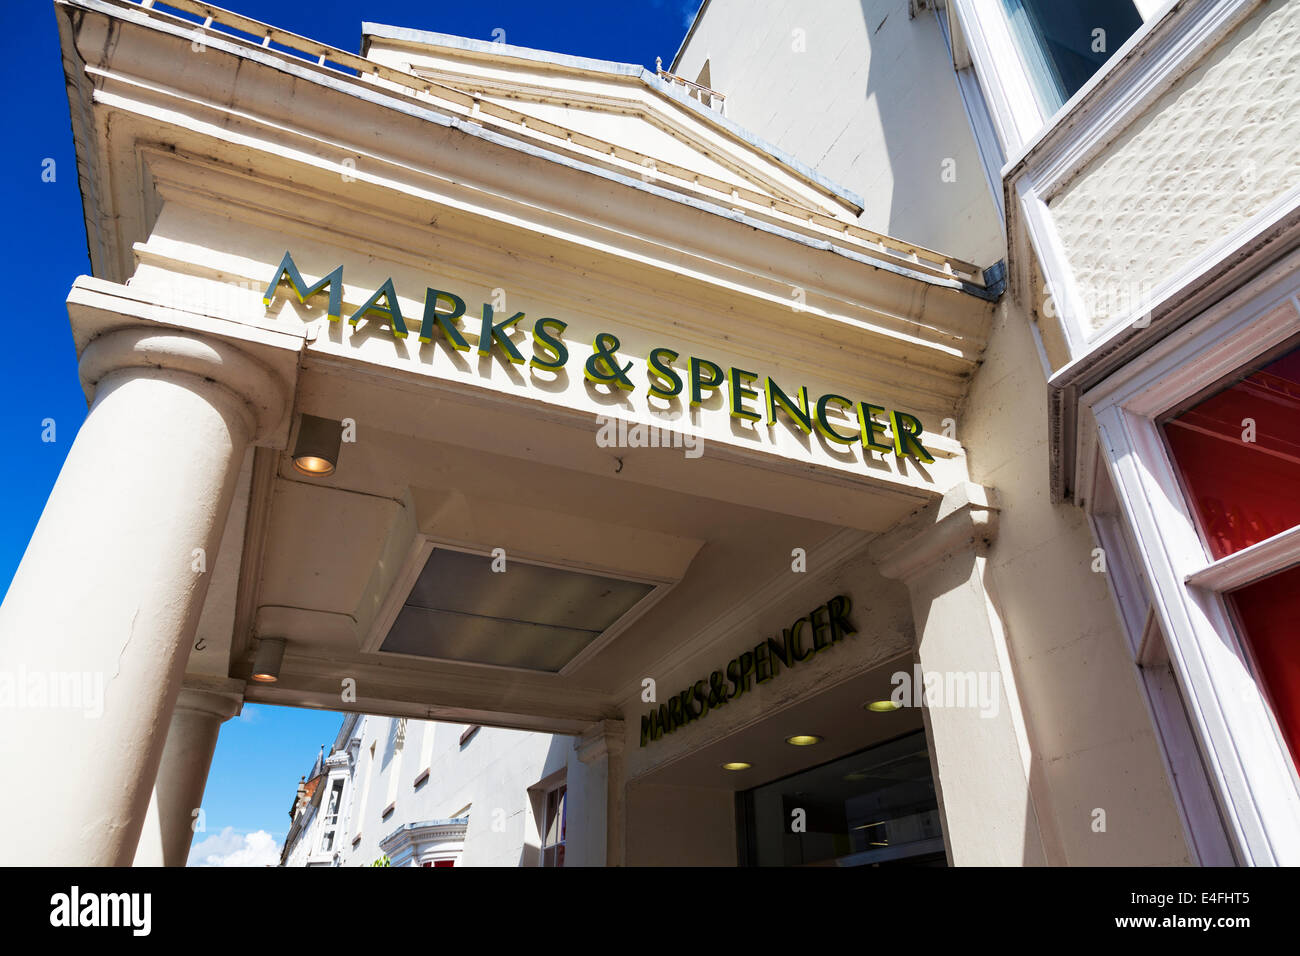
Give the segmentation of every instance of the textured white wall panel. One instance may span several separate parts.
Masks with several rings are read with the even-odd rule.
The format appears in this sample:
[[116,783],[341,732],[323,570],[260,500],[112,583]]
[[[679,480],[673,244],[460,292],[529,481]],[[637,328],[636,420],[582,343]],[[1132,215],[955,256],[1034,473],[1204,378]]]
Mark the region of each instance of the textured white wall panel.
[[1272,0],[1251,16],[1170,89],[1049,203],[1066,254],[1090,313],[1092,332],[1125,312],[1124,308],[1241,228],[1300,182],[1300,1]]

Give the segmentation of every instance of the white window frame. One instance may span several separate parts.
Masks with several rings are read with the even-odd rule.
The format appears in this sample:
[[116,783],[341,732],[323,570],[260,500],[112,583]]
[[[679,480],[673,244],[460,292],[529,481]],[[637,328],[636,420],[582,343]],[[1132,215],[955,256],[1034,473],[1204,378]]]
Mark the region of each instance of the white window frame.
[[[1201,753],[1169,655],[1168,644],[1154,610],[1142,564],[1104,463],[1093,456],[1094,474],[1087,498],[1087,516],[1105,561],[1104,568],[1128,644],[1140,690],[1154,728],[1192,864],[1207,866],[1231,866],[1236,860]],[[1098,557],[1094,551],[1094,571]]]
[[[546,850],[555,848],[559,857],[558,849],[563,848],[567,856],[567,827],[568,793],[567,782],[562,782],[543,793],[543,808],[540,865],[546,867]],[[550,808],[553,799],[557,816],[558,835],[556,842],[551,845],[546,842],[548,836],[546,815]],[[563,868],[564,862],[555,863],[555,868]]]
[[[1177,677],[1238,862],[1251,865],[1300,865],[1300,779],[1262,688],[1256,680],[1249,652],[1237,635],[1223,592],[1300,563],[1300,532],[1286,532],[1216,562],[1204,544],[1157,425],[1157,418],[1300,334],[1300,252],[1294,252],[1082,396],[1081,402],[1092,410],[1096,423],[1094,454],[1105,464],[1145,573],[1151,601],[1166,639],[1171,668]],[[1124,616],[1140,613],[1129,607]]]
[[[546,809],[551,796],[561,790],[565,789],[564,808],[565,818],[562,822],[562,832],[566,829],[568,804],[569,800],[567,774],[567,768],[562,768],[527,789],[539,840],[538,847],[537,866],[545,867],[546,835]],[[564,845],[567,853],[567,831],[564,838],[552,846]]]
[[[322,797],[320,821],[319,854],[332,856],[342,851],[340,840],[345,831],[347,801],[349,796],[348,775],[345,771],[331,774],[325,781],[325,789]],[[340,784],[338,804],[332,817],[329,812],[330,798],[336,784]],[[328,848],[324,845],[327,836],[331,837],[331,842]]]
[[1143,23],[1114,53],[1103,67],[1052,115],[1044,112],[1035,93],[1028,71],[999,0],[944,0],[948,28],[955,33],[954,47],[968,52],[983,91],[1004,155],[1012,157],[1037,139],[1057,116],[1068,114],[1074,102],[1093,86],[1125,48],[1140,41],[1166,9],[1173,5],[1172,0],[1133,0]]
[[1049,117],[1042,112],[999,0],[947,0],[947,19],[950,29],[954,23],[959,34],[955,43],[968,51],[981,85],[1004,155],[1010,156],[1018,152],[1044,128]]

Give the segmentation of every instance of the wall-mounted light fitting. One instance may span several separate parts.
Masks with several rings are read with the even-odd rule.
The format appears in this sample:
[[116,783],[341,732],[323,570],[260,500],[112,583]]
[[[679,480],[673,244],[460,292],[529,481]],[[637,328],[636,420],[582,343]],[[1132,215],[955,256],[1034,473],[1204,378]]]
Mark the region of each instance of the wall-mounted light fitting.
[[265,683],[274,683],[278,681],[280,669],[284,654],[286,642],[280,638],[263,638],[259,642],[254,661],[251,677],[254,681]]
[[336,467],[342,438],[342,423],[335,420],[304,414],[300,418],[299,428],[293,452],[293,467],[301,473],[313,477],[324,477],[333,473]]

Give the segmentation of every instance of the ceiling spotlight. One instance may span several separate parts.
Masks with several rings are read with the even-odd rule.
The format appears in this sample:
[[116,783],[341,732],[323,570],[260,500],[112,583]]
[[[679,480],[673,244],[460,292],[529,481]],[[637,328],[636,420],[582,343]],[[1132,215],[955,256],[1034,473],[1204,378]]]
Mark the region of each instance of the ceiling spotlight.
[[818,735],[795,735],[786,738],[786,743],[795,746],[810,746],[822,742],[823,738]]
[[741,771],[749,769],[753,766],[750,763],[741,761],[735,761],[722,764],[722,769],[730,771]]
[[251,678],[256,681],[264,683],[274,683],[278,681],[279,673],[285,650],[285,640],[278,638],[265,638],[259,641],[254,661]]
[[864,704],[864,708],[872,712],[879,713],[886,713],[895,711],[902,708],[902,704],[896,702],[891,700],[879,700]]
[[342,438],[342,423],[335,420],[304,414],[300,418],[299,429],[293,453],[293,467],[301,473],[313,477],[324,477],[333,473],[336,467]]

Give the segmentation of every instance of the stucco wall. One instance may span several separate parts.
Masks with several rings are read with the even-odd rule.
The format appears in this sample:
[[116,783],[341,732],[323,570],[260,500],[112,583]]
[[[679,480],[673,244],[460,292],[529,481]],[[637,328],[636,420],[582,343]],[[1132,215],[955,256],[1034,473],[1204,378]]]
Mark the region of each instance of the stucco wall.
[[[1046,384],[1026,317],[1004,300],[982,366],[973,383],[965,413],[958,418],[958,437],[966,446],[973,481],[996,488],[1002,507],[998,534],[988,557],[986,583],[1002,616],[1033,753],[1032,774],[1045,779],[1051,806],[1039,810],[1069,865],[1159,865],[1187,863],[1187,849],[1150,720],[1104,574],[1092,572],[1094,540],[1081,508],[1050,502]],[[1093,810],[1106,810],[1106,831],[1093,831]]]
[[[986,266],[1005,256],[998,216],[960,96],[953,67],[938,24],[932,12],[908,19],[908,0],[711,0],[676,67],[678,74],[695,81],[707,59],[713,88],[726,95],[727,117],[864,198],[865,206],[859,221],[865,227]],[[952,160],[953,182],[944,179],[945,160]]]
[[1258,216],[1272,203],[1300,186],[1300,40],[1300,4],[1281,0],[1265,3],[1168,90],[1049,203],[1066,255],[1089,309],[1092,330],[1098,330],[1120,314],[1117,305],[1138,300]]

